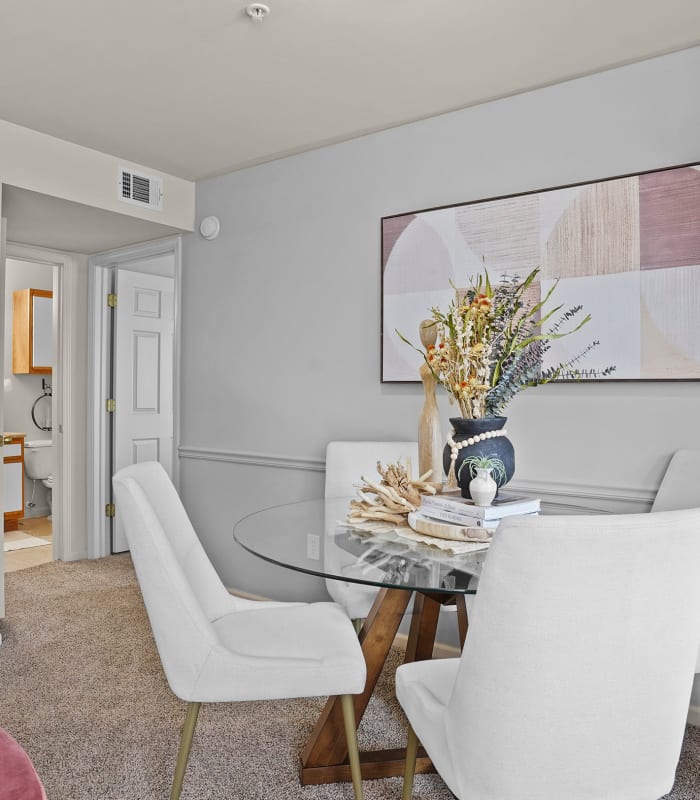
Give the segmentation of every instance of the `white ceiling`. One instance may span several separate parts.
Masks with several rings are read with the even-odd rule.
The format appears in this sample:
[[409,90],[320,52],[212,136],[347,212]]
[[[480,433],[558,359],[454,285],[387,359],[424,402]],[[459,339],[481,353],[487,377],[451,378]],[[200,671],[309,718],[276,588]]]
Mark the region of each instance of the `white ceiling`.
[[0,118],[189,179],[202,178],[428,116],[700,43],[700,1],[691,0],[267,0],[273,12],[262,24],[249,21],[244,12],[246,0],[4,0],[0,5]]

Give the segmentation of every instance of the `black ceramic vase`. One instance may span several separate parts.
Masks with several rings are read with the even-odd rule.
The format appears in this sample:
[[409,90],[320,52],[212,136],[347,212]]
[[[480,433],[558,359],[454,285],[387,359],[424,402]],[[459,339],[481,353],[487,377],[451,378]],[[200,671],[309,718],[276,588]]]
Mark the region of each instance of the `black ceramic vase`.
[[[473,456],[488,456],[501,459],[505,468],[505,480],[494,473],[493,476],[499,488],[511,480],[515,472],[514,447],[506,436],[501,435],[490,438],[481,438],[473,443],[459,448],[455,464],[455,475],[464,498],[470,498],[469,484],[473,476],[467,464],[460,470],[463,461]],[[449,418],[454,430],[452,437],[456,443],[479,437],[489,432],[503,430],[507,417],[497,417],[474,419],[457,417]],[[452,449],[448,442],[443,453],[443,466],[446,474],[449,473]]]

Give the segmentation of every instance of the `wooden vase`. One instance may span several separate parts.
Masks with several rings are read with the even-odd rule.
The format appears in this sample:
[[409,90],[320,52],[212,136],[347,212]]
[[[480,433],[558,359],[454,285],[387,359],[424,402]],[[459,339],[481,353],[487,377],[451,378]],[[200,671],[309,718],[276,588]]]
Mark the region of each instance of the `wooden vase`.
[[[442,489],[442,460],[443,440],[439,413],[436,397],[437,381],[428,365],[424,363],[419,370],[420,376],[424,389],[425,399],[419,420],[418,432],[419,476],[424,474],[429,470],[433,471],[428,481],[438,490]],[[429,320],[425,320],[420,325],[420,336],[422,344],[426,349],[430,344],[434,345],[437,337],[436,326]]]

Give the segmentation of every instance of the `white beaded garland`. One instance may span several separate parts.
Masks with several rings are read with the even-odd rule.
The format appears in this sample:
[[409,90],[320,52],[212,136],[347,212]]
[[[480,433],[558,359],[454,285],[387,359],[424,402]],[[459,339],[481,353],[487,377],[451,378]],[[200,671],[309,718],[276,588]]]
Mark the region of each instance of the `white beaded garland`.
[[456,442],[450,434],[447,439],[447,443],[450,447],[451,455],[451,463],[448,475],[448,487],[456,486],[455,469],[455,463],[460,449],[464,448],[488,439],[502,437],[507,435],[507,429],[488,431],[468,438],[460,442]]
[[502,430],[488,431],[466,439],[460,442],[455,442],[451,435],[448,437],[447,442],[450,446],[452,454],[457,455],[459,450],[460,449],[472,445],[490,438],[495,438],[507,435],[507,429]]

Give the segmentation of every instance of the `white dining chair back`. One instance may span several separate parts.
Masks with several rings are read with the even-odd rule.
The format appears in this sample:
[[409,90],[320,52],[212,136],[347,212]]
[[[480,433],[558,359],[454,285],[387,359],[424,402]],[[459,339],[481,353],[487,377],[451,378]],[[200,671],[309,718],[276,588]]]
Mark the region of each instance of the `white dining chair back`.
[[[700,508],[700,450],[681,449],[673,454],[657,491],[651,510],[655,512],[693,508]],[[696,673],[700,675],[700,651],[699,649],[696,665]]]
[[238,600],[227,592],[204,552],[177,494],[166,474],[149,462],[131,473],[118,473],[114,480],[116,498],[121,518],[130,543],[131,556],[165,673],[173,692],[183,700],[192,700],[201,668],[218,642],[210,621],[235,609]]
[[380,480],[376,466],[379,461],[385,466],[399,460],[405,465],[409,461],[413,477],[418,477],[418,443],[410,441],[330,441],[326,447],[325,498],[344,497],[354,495],[363,475],[370,480]]
[[700,509],[655,514],[508,518],[501,523],[488,553],[475,602],[475,613],[461,659],[402,666],[397,671],[397,695],[417,735],[452,792],[463,800],[494,798],[501,800],[599,800],[604,797],[632,800],[659,798],[671,789],[682,743],[700,635]]
[[691,508],[700,508],[700,450],[692,450],[685,449],[677,451],[673,454],[657,491],[651,510],[653,512],[676,510]]
[[[380,481],[377,469],[378,460],[383,466],[400,461],[405,465],[409,462],[412,476],[418,477],[418,442],[402,441],[332,441],[327,445],[326,460],[325,495],[327,499],[354,495],[363,475],[370,481]],[[346,581],[326,579],[326,588],[331,597],[344,608],[350,619],[359,621],[367,617],[378,591],[375,587]],[[337,554],[333,548],[325,548],[325,568],[334,568],[333,559]],[[358,573],[358,577],[366,576],[369,565],[364,565]],[[333,519],[327,523],[334,528],[337,521]],[[345,573],[350,576],[351,569]]]
[[354,789],[357,800],[362,795],[354,722],[352,695],[364,691],[366,673],[365,660],[353,629],[341,608],[334,603],[299,603],[261,602],[235,597],[227,591],[203,549],[177,493],[161,464],[154,461],[125,467],[113,476],[116,508],[120,516],[164,671],[173,693],[189,703],[170,799],[178,799],[201,703],[261,700],[331,695],[341,696]]

